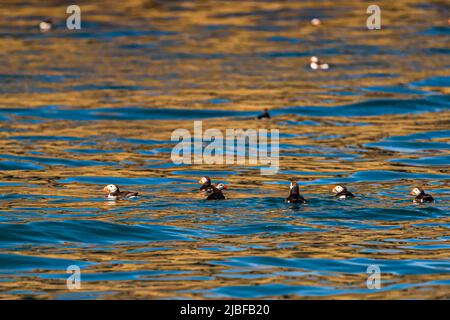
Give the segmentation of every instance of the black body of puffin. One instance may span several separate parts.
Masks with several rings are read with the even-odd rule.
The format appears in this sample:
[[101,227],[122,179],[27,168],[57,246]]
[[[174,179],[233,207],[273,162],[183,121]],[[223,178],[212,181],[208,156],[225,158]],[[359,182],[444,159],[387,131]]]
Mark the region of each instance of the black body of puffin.
[[304,197],[300,195],[299,188],[299,186],[297,182],[291,182],[290,185],[290,193],[286,200],[289,203],[298,203],[305,204],[306,202],[306,201]]
[[113,184],[109,184],[103,188],[103,192],[104,191],[108,194],[107,197],[107,198],[111,199],[128,198],[133,198],[138,196],[138,192],[122,191],[120,191],[119,187]]
[[434,202],[434,198],[430,195],[425,193],[424,189],[420,187],[415,187],[411,190],[410,194],[415,196],[413,202],[420,203],[430,203]]
[[333,193],[335,193],[335,197],[339,198],[340,199],[352,198],[355,196],[350,192],[349,192],[345,186],[341,185],[337,185],[332,189]]
[[226,186],[222,184],[218,184],[218,186],[217,187],[211,183],[211,179],[209,177],[205,176],[198,181],[201,185],[200,190],[206,191],[205,192],[207,196],[206,200],[222,200],[226,199],[222,192],[223,189],[226,189]]

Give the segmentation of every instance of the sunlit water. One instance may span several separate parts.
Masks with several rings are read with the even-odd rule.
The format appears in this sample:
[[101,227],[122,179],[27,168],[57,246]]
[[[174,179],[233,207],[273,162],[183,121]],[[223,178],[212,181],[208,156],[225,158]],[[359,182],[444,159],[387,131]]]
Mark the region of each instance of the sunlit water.
[[[108,1],[82,6],[82,30],[65,30],[65,4],[48,7],[37,1],[17,4],[9,0],[0,13],[0,206],[0,298],[54,298],[58,299],[135,298],[450,298],[450,99],[448,6],[441,2],[426,4],[419,1],[381,1],[384,29],[367,31],[365,3],[325,2],[251,2],[129,1],[112,6]],[[172,131],[180,127],[193,131],[193,120],[203,120],[203,128],[263,128],[280,130],[280,170],[276,175],[262,176],[258,166],[176,165],[170,160]],[[206,202],[198,191],[197,180],[205,174],[228,185],[226,201]],[[138,200],[106,201],[101,189],[109,182],[141,194]],[[285,204],[290,178],[299,181],[302,194],[309,200],[307,207]],[[420,184],[438,200],[434,204],[414,205],[408,191]],[[66,268],[72,264],[81,267],[81,290],[68,290]],[[335,183],[344,183],[359,197],[343,202],[329,194]],[[367,267],[377,264],[381,271],[381,289],[367,288]],[[318,55],[332,66],[329,71],[315,72],[309,69],[309,56]],[[36,28],[41,18],[54,16],[57,28],[43,35]],[[271,109],[271,121],[254,120],[265,106]],[[319,16],[324,23],[315,29],[308,20]]]

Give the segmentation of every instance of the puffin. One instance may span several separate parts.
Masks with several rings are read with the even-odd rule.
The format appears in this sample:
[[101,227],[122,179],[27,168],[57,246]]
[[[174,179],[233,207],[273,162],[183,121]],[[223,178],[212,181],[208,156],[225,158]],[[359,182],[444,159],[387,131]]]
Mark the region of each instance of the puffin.
[[271,117],[269,113],[267,108],[263,110],[263,113],[257,116],[257,119],[262,119],[267,118],[265,119],[270,119]]
[[410,194],[415,196],[414,200],[412,201],[415,203],[430,203],[434,202],[434,198],[430,195],[425,193],[425,191],[423,188],[419,187],[415,187],[411,190]]
[[46,32],[52,29],[53,24],[53,20],[48,18],[40,22],[39,27],[41,32]]
[[290,193],[286,200],[289,203],[297,203],[306,204],[306,201],[304,197],[300,195],[299,188],[299,186],[297,182],[291,182],[290,185]]
[[211,183],[211,179],[207,176],[204,176],[198,181],[201,185],[200,190],[204,191],[205,192],[207,196],[206,200],[222,200],[226,199],[222,192],[223,189],[226,189],[226,186],[224,184],[220,183],[216,186]]
[[337,185],[333,188],[332,192],[335,193],[335,197],[342,199],[352,198],[355,196],[350,192],[349,192],[345,186],[341,185]]
[[103,188],[103,191],[107,193],[107,197],[108,199],[112,199],[129,198],[133,198],[138,196],[138,192],[122,191],[121,192],[118,186],[113,184],[109,184]]
[[310,58],[310,65],[311,69],[315,70],[319,69],[324,70],[329,69],[329,65],[325,63],[321,63],[320,59],[318,57],[314,56]]

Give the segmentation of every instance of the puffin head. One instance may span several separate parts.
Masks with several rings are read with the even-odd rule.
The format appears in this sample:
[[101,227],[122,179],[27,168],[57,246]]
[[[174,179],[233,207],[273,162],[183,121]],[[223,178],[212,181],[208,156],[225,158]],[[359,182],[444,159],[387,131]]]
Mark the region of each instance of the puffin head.
[[198,182],[198,183],[203,185],[204,184],[211,184],[211,179],[207,176],[205,176],[201,178]]
[[106,186],[103,189],[103,191],[109,194],[111,194],[115,192],[119,191],[119,189],[116,185],[112,184],[110,184]]
[[290,190],[294,189],[294,188],[298,187],[298,183],[294,181],[290,182]]
[[321,24],[321,23],[320,19],[316,18],[314,18],[310,21],[313,26],[317,26]]
[[221,183],[220,183],[218,184],[217,184],[216,188],[220,190],[228,189],[227,188],[227,186],[225,184]]
[[313,63],[319,63],[319,58],[315,56],[313,56],[310,58],[310,62]]
[[53,20],[48,18],[40,22],[39,26],[40,30],[44,32],[50,30],[52,28]]
[[333,188],[332,192],[337,194],[341,192],[346,191],[346,187],[345,187],[341,185],[337,185]]
[[415,187],[411,190],[410,194],[416,196],[417,196],[424,192],[424,190],[420,187]]

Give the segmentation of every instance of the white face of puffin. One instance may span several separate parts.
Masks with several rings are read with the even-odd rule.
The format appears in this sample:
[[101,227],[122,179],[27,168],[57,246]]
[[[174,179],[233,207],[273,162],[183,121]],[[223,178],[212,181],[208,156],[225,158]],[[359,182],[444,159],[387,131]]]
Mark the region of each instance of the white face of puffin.
[[341,192],[344,191],[344,187],[340,185],[338,185],[334,187],[332,191],[334,192],[332,193],[336,193],[336,194]]
[[321,23],[320,19],[316,18],[314,18],[310,21],[313,26],[317,26],[321,24]]
[[200,184],[204,184],[208,182],[208,178],[204,177],[202,177],[199,181]]
[[319,58],[315,56],[313,56],[310,58],[310,62],[313,63],[319,63]]
[[218,183],[220,184],[217,184],[216,188],[220,190],[228,189],[227,188],[227,186],[222,183]]
[[44,22],[40,22],[39,27],[42,32],[43,32],[47,31],[51,29],[51,24],[43,21]]
[[418,196],[420,193],[421,195],[422,190],[420,188],[416,187],[412,189],[410,194],[416,196]]
[[117,186],[113,184],[108,184],[110,185],[105,186],[103,190],[109,194],[113,193],[117,191],[118,191],[118,187]]

